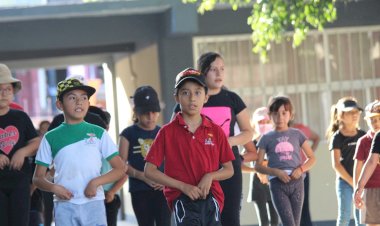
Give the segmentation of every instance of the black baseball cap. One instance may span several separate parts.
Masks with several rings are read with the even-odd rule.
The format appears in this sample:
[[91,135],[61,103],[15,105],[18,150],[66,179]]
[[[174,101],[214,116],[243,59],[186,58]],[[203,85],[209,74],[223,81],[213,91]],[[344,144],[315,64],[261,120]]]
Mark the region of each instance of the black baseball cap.
[[151,86],[142,86],[137,88],[133,96],[134,108],[137,113],[142,114],[149,112],[160,112],[161,110],[157,93]]
[[175,87],[173,88],[177,89],[184,81],[188,80],[192,80],[198,83],[202,86],[206,88],[207,88],[207,85],[206,85],[204,76],[201,73],[201,72],[192,68],[187,68],[178,74],[177,73]]

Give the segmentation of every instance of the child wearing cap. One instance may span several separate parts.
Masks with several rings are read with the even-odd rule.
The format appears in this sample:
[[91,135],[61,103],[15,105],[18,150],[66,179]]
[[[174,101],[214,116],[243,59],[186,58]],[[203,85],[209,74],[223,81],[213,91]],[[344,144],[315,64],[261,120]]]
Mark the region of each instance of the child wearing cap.
[[[162,127],[153,143],[149,152],[146,158],[145,172],[145,176],[161,184],[165,185],[164,192],[168,204],[173,211],[174,217],[177,225],[217,225],[221,225],[220,214],[223,208],[224,194],[218,181],[230,178],[233,174],[232,161],[234,157],[223,130],[206,117],[200,113],[204,104],[207,100],[207,88],[203,77],[198,70],[188,68],[178,74],[176,78],[175,89],[175,100],[180,106],[181,110],[171,122]],[[164,174],[157,169],[165,160],[165,165]]]
[[358,106],[356,99],[352,97],[344,97],[331,107],[331,117],[330,124],[326,132],[326,136],[330,142],[329,147],[330,152],[331,152],[332,166],[336,173],[336,189],[338,205],[338,212],[337,225],[344,226],[344,225],[348,226],[351,218],[351,212],[354,211],[355,224],[359,226],[359,212],[353,206],[353,191],[354,183],[353,179],[354,161],[354,155],[358,139],[364,135],[365,135],[365,131],[361,130],[359,126],[360,115],[362,111],[362,108]]
[[369,128],[369,130],[365,136],[361,137],[358,141],[355,156],[355,171],[354,173],[356,181],[356,190],[354,194],[354,199],[355,205],[360,211],[360,221],[364,224],[375,225],[380,225],[380,220],[378,214],[380,212],[380,208],[378,201],[380,198],[380,168],[379,164],[380,142],[380,134],[377,132],[380,131],[380,102],[376,99],[375,101],[367,105],[365,109],[365,119]]
[[[42,140],[36,156],[36,169],[34,174],[33,181],[39,189],[55,193],[54,213],[56,225],[107,225],[104,201],[104,193],[101,185],[115,181],[122,177],[125,172],[125,166],[118,154],[117,148],[106,131],[102,128],[84,121],[84,119],[89,107],[89,98],[95,93],[95,89],[82,83],[78,80],[74,79],[67,79],[58,83],[57,88],[57,108],[63,111],[65,121],[58,127],[46,133]],[[111,165],[113,169],[106,174],[100,175],[102,163],[102,158],[107,159]],[[54,179],[54,183],[48,181],[45,177],[47,169],[52,163],[55,170]]]
[[19,110],[11,109],[10,105],[14,99],[14,95],[21,89],[21,84],[20,80],[13,78],[10,70],[5,64],[0,64],[0,128],[1,132],[0,141],[0,225],[24,226],[28,225],[30,202],[30,183],[32,172],[31,166],[28,161],[28,157],[35,155],[39,144],[40,140],[31,120],[25,112]]
[[[218,125],[221,126],[232,148],[235,158],[232,162],[234,170],[234,175],[230,178],[220,182],[225,198],[225,205],[221,217],[223,225],[234,226],[240,226],[240,215],[243,183],[242,179],[242,159],[239,150],[238,145],[245,145],[246,154],[252,156],[254,145],[250,142],[252,141],[253,131],[249,122],[249,115],[247,107],[241,97],[236,93],[229,90],[224,86],[225,72],[225,66],[223,57],[219,53],[213,52],[206,52],[199,57],[197,63],[198,69],[204,77],[208,90],[208,98],[202,109],[201,113]],[[175,112],[180,111],[179,106],[176,106]],[[236,133],[235,126],[239,128],[239,133]]]
[[129,191],[131,195],[132,206],[139,226],[171,226],[171,220],[170,222],[171,215],[163,193],[163,185],[156,183],[144,176],[145,158],[160,128],[157,123],[160,112],[160,107],[157,93],[151,86],[142,86],[137,88],[133,96],[134,108],[133,107],[134,114],[133,118],[134,124],[124,129],[120,135],[119,151],[122,157],[128,163],[129,187]]

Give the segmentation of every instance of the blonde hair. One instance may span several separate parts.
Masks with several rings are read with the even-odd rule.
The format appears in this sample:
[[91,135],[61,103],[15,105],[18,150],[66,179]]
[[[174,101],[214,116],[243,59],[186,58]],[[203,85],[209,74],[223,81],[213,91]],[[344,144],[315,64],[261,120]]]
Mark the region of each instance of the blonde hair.
[[348,100],[351,100],[357,102],[356,98],[355,98],[351,96],[345,96],[347,97],[343,97],[337,101],[337,103],[332,105],[331,107],[330,114],[330,123],[326,131],[325,137],[329,140],[335,132],[338,131],[341,126],[343,126],[343,122],[340,119],[344,113],[343,111],[339,111],[337,107],[339,105],[343,103]]

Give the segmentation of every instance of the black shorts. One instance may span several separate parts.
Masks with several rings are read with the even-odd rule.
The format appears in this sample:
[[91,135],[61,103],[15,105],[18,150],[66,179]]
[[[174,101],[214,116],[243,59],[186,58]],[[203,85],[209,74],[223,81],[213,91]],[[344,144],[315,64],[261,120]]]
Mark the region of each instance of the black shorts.
[[216,199],[210,193],[205,200],[202,199],[194,201],[187,196],[182,193],[173,203],[173,213],[176,223],[176,225],[181,226],[221,226],[220,212],[220,208],[218,203]]

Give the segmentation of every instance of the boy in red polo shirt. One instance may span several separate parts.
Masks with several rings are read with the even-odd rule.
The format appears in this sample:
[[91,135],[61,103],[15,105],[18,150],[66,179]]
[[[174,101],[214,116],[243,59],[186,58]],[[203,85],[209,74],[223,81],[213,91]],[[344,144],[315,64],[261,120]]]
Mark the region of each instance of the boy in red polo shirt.
[[[218,181],[230,178],[233,174],[232,161],[234,156],[222,129],[217,125],[200,113],[204,103],[207,101],[207,87],[205,83],[204,78],[199,71],[189,68],[177,74],[175,88],[175,100],[180,105],[181,110],[172,121],[161,128],[146,158],[145,173],[146,177],[160,184],[165,185],[164,194],[167,200],[169,207],[173,210],[177,225],[194,225],[221,226],[220,213],[223,207],[224,195]],[[165,169],[163,174],[157,167],[165,160]]]

